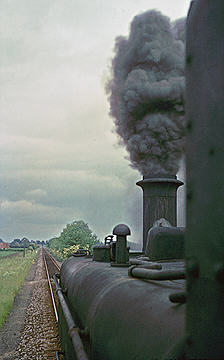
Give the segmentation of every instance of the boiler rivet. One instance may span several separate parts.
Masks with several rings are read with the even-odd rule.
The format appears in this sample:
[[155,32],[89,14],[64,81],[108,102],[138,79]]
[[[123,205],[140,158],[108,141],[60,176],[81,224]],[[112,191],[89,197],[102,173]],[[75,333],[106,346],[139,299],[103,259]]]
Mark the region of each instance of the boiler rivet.
[[187,65],[190,65],[192,62],[192,56],[190,53],[188,56],[187,54],[186,61]]
[[223,263],[219,263],[215,265],[215,274],[216,280],[222,283],[224,283],[224,265]]
[[186,127],[189,132],[192,130],[192,122],[190,119],[187,123]]
[[190,200],[193,198],[193,194],[191,190],[190,189],[187,193],[187,199]]
[[187,271],[188,275],[189,275],[194,278],[197,278],[199,275],[199,266],[197,262],[192,260],[190,260],[187,265]]
[[214,147],[211,147],[209,150],[209,155],[214,155],[215,151]]
[[189,346],[192,345],[193,341],[192,342],[192,337],[190,336],[188,336],[186,340],[186,344]]

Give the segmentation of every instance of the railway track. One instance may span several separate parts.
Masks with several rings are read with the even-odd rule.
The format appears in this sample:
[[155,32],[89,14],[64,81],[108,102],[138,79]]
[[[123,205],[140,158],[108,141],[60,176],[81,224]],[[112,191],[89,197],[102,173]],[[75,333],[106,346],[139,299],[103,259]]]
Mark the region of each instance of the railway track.
[[[61,264],[55,260],[55,258],[44,248],[42,248],[42,251],[43,261],[45,269],[48,282],[50,297],[51,295],[51,300],[56,322],[58,323],[57,298],[56,295],[55,287],[53,279],[53,275],[57,274],[60,270]],[[56,359],[60,360],[62,357],[60,356],[62,353],[59,348],[55,353]],[[58,333],[58,328],[57,330],[57,335]]]
[[60,271],[61,264],[57,261],[55,259],[45,248],[42,248],[42,254],[45,262],[47,266],[48,272],[51,279],[53,275],[54,274]]
[[49,289],[51,297],[52,304],[54,311],[56,321],[58,322],[58,313],[56,303],[57,302],[56,297],[55,290],[54,292],[55,287],[53,286],[52,279],[53,275],[59,272],[60,270],[60,265],[46,249],[42,248],[42,252],[44,265],[48,282]]

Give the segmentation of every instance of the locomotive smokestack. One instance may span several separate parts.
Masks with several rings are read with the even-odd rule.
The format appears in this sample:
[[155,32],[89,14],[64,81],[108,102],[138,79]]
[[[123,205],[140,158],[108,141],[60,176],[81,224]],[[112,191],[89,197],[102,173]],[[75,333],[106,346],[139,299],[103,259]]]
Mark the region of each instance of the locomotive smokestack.
[[168,176],[164,177],[160,176],[151,177],[147,176],[142,178],[144,179],[136,183],[141,187],[143,191],[143,252],[146,248],[147,236],[149,230],[153,225],[156,221],[163,218],[169,222],[171,226],[176,226],[177,222],[177,218],[176,193],[179,186],[183,185],[183,182],[177,180],[176,176]]

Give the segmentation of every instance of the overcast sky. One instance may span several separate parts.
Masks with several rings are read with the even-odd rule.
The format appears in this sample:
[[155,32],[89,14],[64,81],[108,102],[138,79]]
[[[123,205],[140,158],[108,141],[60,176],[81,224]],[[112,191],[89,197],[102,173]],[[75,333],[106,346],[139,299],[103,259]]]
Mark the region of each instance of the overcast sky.
[[0,133],[1,154],[0,159],[0,238],[6,241],[25,236],[31,239],[45,240],[58,235],[67,223],[81,219],[87,222],[92,230],[102,239],[119,223],[127,223],[133,232],[132,241],[141,241],[141,190],[134,183],[141,178],[140,174],[131,168],[124,149],[118,146],[117,136],[113,132],[113,120],[108,116],[109,106],[104,88],[113,54],[114,41],[116,36],[128,34],[129,25],[134,16],[149,9],[158,9],[173,20],[186,16],[190,0],[117,0],[111,1],[103,0],[0,0],[0,41],[1,47],[0,64],[1,68]]

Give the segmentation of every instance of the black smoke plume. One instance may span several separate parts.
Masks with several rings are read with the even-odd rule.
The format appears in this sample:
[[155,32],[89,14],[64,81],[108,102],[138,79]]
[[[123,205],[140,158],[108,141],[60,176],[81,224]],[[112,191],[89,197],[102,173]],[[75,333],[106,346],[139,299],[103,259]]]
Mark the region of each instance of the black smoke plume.
[[179,161],[183,152],[184,144],[184,90],[185,86],[184,65],[184,32],[185,20],[181,19],[172,24],[169,19],[159,12],[152,10],[134,17],[132,21],[128,38],[121,36],[116,38],[115,49],[115,56],[112,62],[112,75],[106,86],[110,104],[110,114],[115,120],[116,131],[130,156],[131,166],[139,170],[142,175],[164,175],[177,173]]

